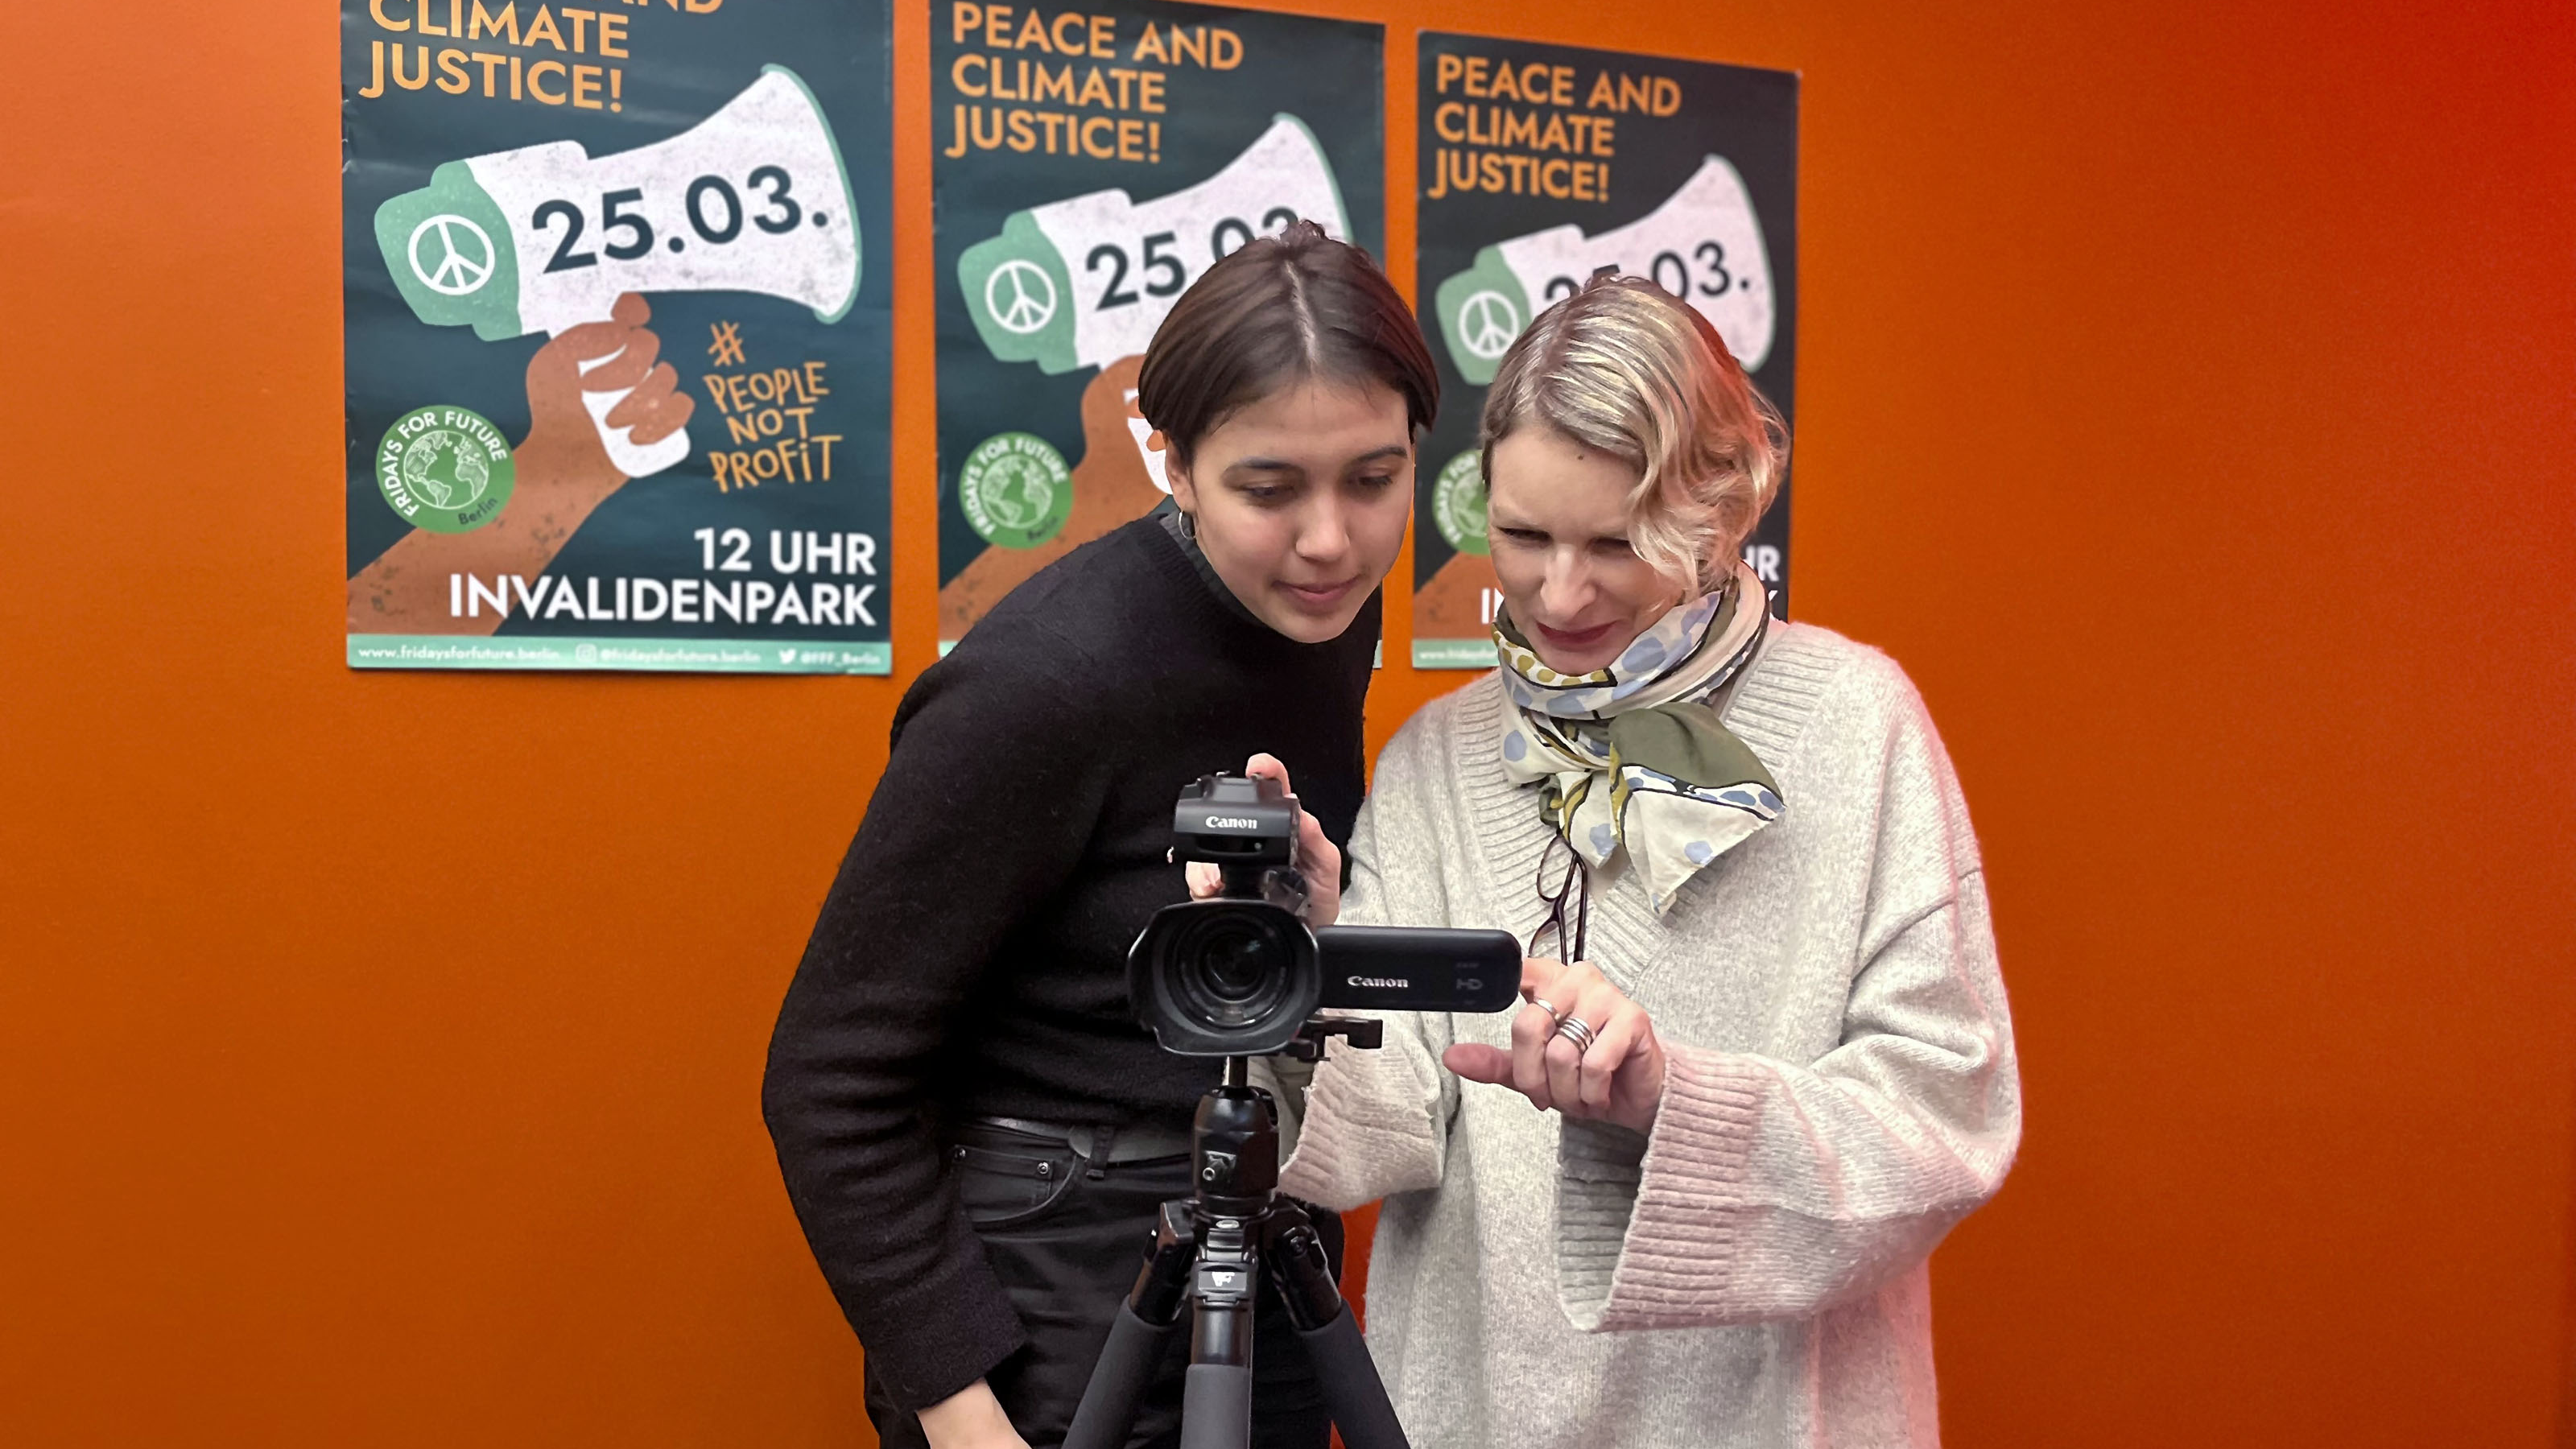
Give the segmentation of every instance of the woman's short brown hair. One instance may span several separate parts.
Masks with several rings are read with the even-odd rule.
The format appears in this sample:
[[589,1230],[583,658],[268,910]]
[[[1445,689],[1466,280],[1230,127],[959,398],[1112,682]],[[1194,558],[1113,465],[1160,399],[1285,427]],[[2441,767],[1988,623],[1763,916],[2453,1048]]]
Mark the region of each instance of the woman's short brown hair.
[[1331,239],[1313,222],[1300,219],[1275,236],[1256,238],[1215,263],[1179,298],[1155,334],[1140,367],[1138,411],[1164,437],[1170,458],[1186,469],[1194,448],[1232,412],[1291,381],[1376,382],[1401,395],[1414,430],[1429,428],[1436,414],[1439,387],[1435,366],[1412,312],[1368,254],[1357,246]]

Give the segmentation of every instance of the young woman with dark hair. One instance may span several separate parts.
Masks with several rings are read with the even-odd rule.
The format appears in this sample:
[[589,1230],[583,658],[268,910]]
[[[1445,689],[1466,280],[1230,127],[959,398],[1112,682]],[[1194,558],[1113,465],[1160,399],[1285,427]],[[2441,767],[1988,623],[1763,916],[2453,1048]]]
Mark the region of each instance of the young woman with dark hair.
[[[900,703],[888,763],[791,984],[772,1042],[763,1103],[790,1195],[819,1263],[865,1348],[868,1409],[884,1445],[954,1449],[1054,1444],[1062,1437],[1163,1201],[1188,1195],[1187,1127],[1218,1063],[1166,1054],[1133,1017],[1123,984],[1126,947],[1154,910],[1184,897],[1183,871],[1166,859],[1174,798],[1197,775],[1247,768],[1293,781],[1309,811],[1300,848],[1323,919],[1338,900],[1339,854],[1363,797],[1362,711],[1380,631],[1379,584],[1396,557],[1410,508],[1415,439],[1436,410],[1437,376],[1412,314],[1367,255],[1302,222],[1222,259],[1178,300],[1143,359],[1137,403],[1164,454],[1176,510],[1129,523],[1050,566],[1004,598]],[[1324,1449],[1330,1426],[1301,1344],[1266,1286],[1257,1324],[1256,1445]],[[1137,1445],[1175,1444],[1187,1343],[1177,1341],[1140,1417]],[[1339,1220],[1317,1214],[1337,1255]]]

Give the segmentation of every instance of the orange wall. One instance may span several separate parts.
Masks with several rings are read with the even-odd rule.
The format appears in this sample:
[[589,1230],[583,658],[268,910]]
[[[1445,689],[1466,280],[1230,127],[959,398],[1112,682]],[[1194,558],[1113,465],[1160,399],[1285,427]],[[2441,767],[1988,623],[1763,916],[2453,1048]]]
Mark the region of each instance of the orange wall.
[[[1962,768],[1985,840],[2027,1068],[2029,1133],[2019,1173],[1936,1261],[1946,1417],[1954,1445],[2544,1445],[2565,1379],[2576,1110],[2576,639],[2576,29],[2559,3],[2163,4],[1354,0],[1331,11],[1391,22],[1390,174],[1409,175],[1413,27],[1469,28],[1804,71],[1798,612],[1893,650],[1922,684]],[[0,401],[8,519],[0,596],[0,1440],[13,1444],[848,1444],[859,1440],[858,1356],[795,1232],[755,1109],[767,1025],[838,853],[863,806],[901,681],[353,675],[341,661],[337,79],[328,5],[0,5]],[[930,660],[933,623],[926,10],[900,16],[896,644],[907,672]],[[1397,666],[1378,689],[1378,736],[1449,680]],[[1389,243],[1408,282],[1411,207],[1396,200]]]

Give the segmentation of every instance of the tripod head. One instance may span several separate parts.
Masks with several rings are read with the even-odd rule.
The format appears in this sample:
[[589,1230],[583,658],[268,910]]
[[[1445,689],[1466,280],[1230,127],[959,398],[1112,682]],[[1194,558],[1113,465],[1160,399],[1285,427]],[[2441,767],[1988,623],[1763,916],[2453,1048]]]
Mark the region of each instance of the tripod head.
[[[1277,1186],[1279,1162],[1275,1104],[1267,1093],[1249,1084],[1249,1057],[1225,1057],[1223,1082],[1203,1097],[1192,1122],[1194,1195],[1201,1219],[1256,1219],[1268,1214]],[[1340,1036],[1356,1049],[1375,1049],[1382,1044],[1382,1024],[1376,1020],[1318,1015],[1305,1021],[1282,1053],[1310,1063],[1322,1061],[1329,1038]]]

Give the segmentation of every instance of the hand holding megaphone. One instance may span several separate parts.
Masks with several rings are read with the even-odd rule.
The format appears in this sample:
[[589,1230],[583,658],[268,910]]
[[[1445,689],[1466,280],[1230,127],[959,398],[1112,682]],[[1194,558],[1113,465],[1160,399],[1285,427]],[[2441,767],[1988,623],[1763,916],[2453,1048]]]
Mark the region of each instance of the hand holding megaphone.
[[532,355],[525,376],[531,428],[512,451],[516,485],[506,508],[486,523],[460,533],[418,529],[402,537],[348,582],[348,620],[352,633],[487,634],[501,626],[504,609],[478,610],[460,617],[453,594],[459,576],[540,578],[587,517],[635,474],[607,440],[648,451],[682,439],[695,406],[671,364],[660,360],[660,339],[645,326],[652,314],[645,298],[629,293],[610,302],[605,320],[568,327]]
[[529,375],[532,410],[542,370],[554,384],[569,362],[569,388],[587,422],[589,439],[623,478],[650,476],[683,460],[690,450],[684,425],[694,401],[680,392],[676,368],[659,360],[660,338],[641,327],[651,314],[643,296],[627,292],[614,303],[607,321],[576,324],[563,330],[531,360]]
[[637,475],[619,454],[649,456],[677,437],[685,450],[685,425],[694,412],[694,399],[680,390],[677,369],[659,359],[660,339],[645,326],[652,314],[645,298],[631,293],[616,299],[609,320],[572,326],[537,351],[526,370],[532,430],[517,452],[522,473],[531,478],[608,483]]

